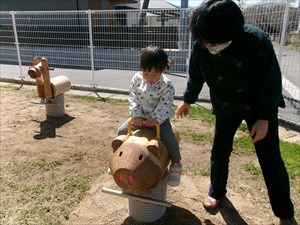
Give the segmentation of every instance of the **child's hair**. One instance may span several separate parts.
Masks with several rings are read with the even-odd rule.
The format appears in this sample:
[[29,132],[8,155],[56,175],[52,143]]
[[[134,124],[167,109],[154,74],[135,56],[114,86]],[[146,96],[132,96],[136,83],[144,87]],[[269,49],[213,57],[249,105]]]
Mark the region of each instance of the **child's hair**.
[[190,29],[193,35],[194,39],[201,42],[205,42],[213,44],[216,43],[224,43],[228,41],[237,39],[241,34],[243,30],[244,22],[244,18],[242,13],[238,5],[231,0],[206,0],[197,8],[192,12],[190,24]]
[[153,69],[158,72],[162,72],[168,65],[168,56],[164,50],[156,46],[154,46],[150,45],[143,49],[142,49],[141,53],[140,62],[140,69],[144,71],[150,71]]

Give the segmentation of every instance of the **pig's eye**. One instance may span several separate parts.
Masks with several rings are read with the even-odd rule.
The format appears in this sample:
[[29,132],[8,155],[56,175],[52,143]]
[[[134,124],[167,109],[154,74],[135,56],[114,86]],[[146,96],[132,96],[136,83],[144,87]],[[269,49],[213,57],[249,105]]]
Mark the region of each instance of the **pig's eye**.
[[139,160],[142,160],[143,159],[143,155],[140,155],[139,158]]
[[122,150],[119,154],[119,157],[121,157],[123,153]]

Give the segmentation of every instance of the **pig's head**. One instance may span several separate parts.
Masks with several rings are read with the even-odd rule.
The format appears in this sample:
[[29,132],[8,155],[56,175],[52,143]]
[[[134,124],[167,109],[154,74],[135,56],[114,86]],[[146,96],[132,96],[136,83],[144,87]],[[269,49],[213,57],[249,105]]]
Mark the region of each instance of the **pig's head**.
[[155,187],[159,183],[161,176],[161,169],[159,165],[157,157],[153,153],[148,150],[147,145],[143,145],[139,143],[122,141],[123,142],[111,155],[109,163],[112,174],[117,185],[121,188],[127,191],[132,192],[141,192]]

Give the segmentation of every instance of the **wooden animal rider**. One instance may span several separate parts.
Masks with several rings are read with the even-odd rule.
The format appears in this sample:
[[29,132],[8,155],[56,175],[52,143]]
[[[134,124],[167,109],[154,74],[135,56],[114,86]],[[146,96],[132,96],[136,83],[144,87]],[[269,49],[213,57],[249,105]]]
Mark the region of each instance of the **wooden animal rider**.
[[[117,185],[125,190],[133,193],[137,193],[145,191],[155,187],[160,182],[161,178],[165,173],[170,162],[168,151],[163,143],[160,139],[160,128],[159,124],[156,124],[156,131],[150,128],[142,128],[132,132],[131,129],[131,120],[128,125],[128,134],[119,136],[113,140],[112,145],[114,151],[110,157],[109,165],[110,165],[111,172]],[[173,126],[173,130],[176,135],[176,138],[179,143],[179,135]]]
[[38,95],[40,98],[40,103],[46,103],[44,104],[52,103],[54,97],[58,96],[71,89],[71,83],[68,77],[62,75],[50,79],[49,70],[54,70],[48,66],[48,60],[45,58],[40,59],[36,56],[33,60],[33,62],[34,66],[30,67],[28,71],[28,74],[31,78],[36,79],[36,83]]

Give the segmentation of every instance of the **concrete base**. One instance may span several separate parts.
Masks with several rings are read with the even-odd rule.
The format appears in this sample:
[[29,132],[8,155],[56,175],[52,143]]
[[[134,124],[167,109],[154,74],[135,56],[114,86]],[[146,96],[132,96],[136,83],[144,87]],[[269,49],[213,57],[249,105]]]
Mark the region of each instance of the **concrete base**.
[[53,98],[53,100],[52,104],[46,104],[46,115],[50,117],[60,117],[65,115],[64,97],[64,94],[61,94]]
[[[132,199],[129,198],[128,202],[128,206],[129,216],[130,216],[135,220],[139,222],[153,222],[159,219],[164,215],[166,211],[166,207],[149,203],[147,203]],[[162,178],[159,184],[153,189],[137,194],[140,196],[146,197],[158,200],[165,201],[166,201],[167,187],[168,172],[167,170],[165,174]]]

